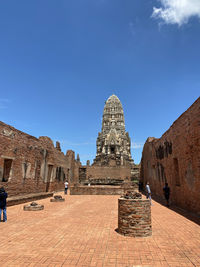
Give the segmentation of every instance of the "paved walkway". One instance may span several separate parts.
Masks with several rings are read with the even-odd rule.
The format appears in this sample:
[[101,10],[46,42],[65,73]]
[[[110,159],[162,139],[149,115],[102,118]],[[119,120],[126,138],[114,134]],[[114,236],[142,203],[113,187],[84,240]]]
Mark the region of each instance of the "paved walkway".
[[44,211],[31,212],[23,211],[23,204],[8,207],[8,222],[4,223],[0,222],[0,266],[38,266],[36,267],[45,266],[51,267],[56,266],[103,266],[107,267],[112,266],[121,266],[125,267],[142,266],[200,266],[200,226],[196,223],[169,209],[153,201],[152,212],[152,219],[153,233],[152,237],[144,238],[138,238],[124,237],[116,232],[118,221],[117,203],[118,196],[66,196],[66,201],[62,203],[52,203],[49,199],[39,200],[38,203],[46,205]]

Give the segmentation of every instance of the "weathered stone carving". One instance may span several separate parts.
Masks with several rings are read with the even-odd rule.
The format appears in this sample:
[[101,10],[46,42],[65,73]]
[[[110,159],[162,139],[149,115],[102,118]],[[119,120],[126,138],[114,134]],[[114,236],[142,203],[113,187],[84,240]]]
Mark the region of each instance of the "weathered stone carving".
[[124,116],[122,105],[120,101],[117,96],[113,95],[108,98],[105,104],[104,109],[102,124],[102,131],[98,135],[96,144],[97,146],[97,150],[96,157],[94,161],[93,165],[106,166],[122,166],[133,165],[133,160],[132,160],[130,151],[131,141],[128,132],[125,131],[125,127]]
[[59,151],[61,151],[60,142],[56,141],[56,149]]
[[80,158],[79,154],[77,154],[77,158],[76,161],[79,162],[80,162]]

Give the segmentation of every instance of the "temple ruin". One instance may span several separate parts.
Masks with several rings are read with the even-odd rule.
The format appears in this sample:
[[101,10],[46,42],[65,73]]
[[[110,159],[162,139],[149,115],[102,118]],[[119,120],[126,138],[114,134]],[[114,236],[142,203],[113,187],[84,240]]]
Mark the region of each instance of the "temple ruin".
[[108,98],[105,104],[104,109],[102,123],[102,130],[98,134],[96,145],[97,147],[96,157],[94,160],[93,166],[132,166],[133,162],[130,149],[131,145],[131,141],[129,135],[129,133],[125,131],[125,126],[124,115],[122,105],[118,97],[113,95]]
[[[126,185],[132,186],[131,181],[132,174],[138,171],[138,167],[135,165],[131,155],[131,141],[128,133],[125,129],[125,123],[122,105],[118,97],[112,94],[107,100],[104,107],[101,132],[98,133],[96,144],[96,156],[92,165],[90,165],[88,161],[86,166],[80,166],[78,172],[78,179],[74,181],[75,186],[71,187],[71,194],[120,194],[125,191],[120,189]],[[96,187],[86,188],[87,185]]]
[[[86,165],[82,166],[78,153],[76,160],[74,151],[69,150],[64,154],[61,150],[60,144],[57,140],[55,147],[51,138],[44,136],[37,138],[14,128],[0,121],[0,186],[4,186],[10,197],[13,197],[12,203],[19,203],[19,199],[15,199],[15,196],[29,194],[33,194],[29,200],[40,198],[38,194],[46,192],[46,197],[50,197],[52,192],[59,191],[64,189],[63,183],[66,178],[69,181],[71,194],[114,194],[121,195],[128,190],[137,189],[137,185],[132,181],[139,176],[138,173],[139,168],[132,159],[130,149],[131,145],[131,141],[128,133],[125,129],[125,123],[122,105],[118,97],[112,94],[107,100],[104,107],[101,131],[98,134],[96,145],[96,156],[92,165],[88,160]],[[149,181],[153,195],[159,198],[163,198],[163,186],[167,181],[171,189],[171,194],[170,199],[172,203],[189,211],[196,212],[199,216],[200,206],[200,197],[199,193],[200,183],[200,171],[199,167],[200,157],[200,98],[198,98],[188,110],[184,112],[160,138],[149,137],[144,145],[141,162],[140,181],[144,184]]]
[[74,178],[75,167],[80,165],[75,159],[74,151],[68,150],[65,155],[61,150],[59,142],[56,142],[56,146],[54,146],[53,141],[48,137],[41,137],[37,138],[18,130],[13,127],[2,122],[0,122],[0,186],[5,187],[9,197],[13,196],[43,192],[50,192],[62,190],[64,187],[63,182],[67,179],[71,182]]

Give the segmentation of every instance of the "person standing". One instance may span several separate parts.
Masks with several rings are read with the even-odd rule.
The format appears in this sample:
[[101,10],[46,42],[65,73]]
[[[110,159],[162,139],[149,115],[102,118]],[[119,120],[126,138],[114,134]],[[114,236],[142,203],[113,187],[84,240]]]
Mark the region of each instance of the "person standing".
[[4,187],[1,187],[0,190],[0,222],[1,220],[1,214],[3,210],[3,222],[6,222],[7,220],[6,205],[6,200],[8,195],[7,194],[5,191]]
[[168,183],[165,183],[165,187],[163,188],[163,192],[167,203],[167,207],[169,207],[169,203],[170,191],[170,186],[169,188]]
[[152,205],[151,198],[151,192],[149,184],[149,182],[147,182],[146,185],[146,198],[150,200],[150,204]]
[[139,192],[142,192],[143,190],[143,182],[140,181],[139,184]]
[[65,186],[65,194],[67,194],[68,186],[68,182],[66,180],[64,184]]

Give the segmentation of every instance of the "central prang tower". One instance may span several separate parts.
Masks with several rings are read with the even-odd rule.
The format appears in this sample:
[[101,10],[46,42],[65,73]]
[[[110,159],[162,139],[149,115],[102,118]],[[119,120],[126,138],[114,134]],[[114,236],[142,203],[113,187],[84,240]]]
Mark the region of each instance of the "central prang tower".
[[133,166],[133,161],[131,157],[130,147],[131,145],[131,141],[128,132],[125,131],[125,127],[124,116],[122,105],[119,99],[116,95],[111,95],[105,103],[103,115],[102,126],[102,131],[98,135],[96,144],[97,148],[96,157],[94,161],[93,165],[100,166]]

